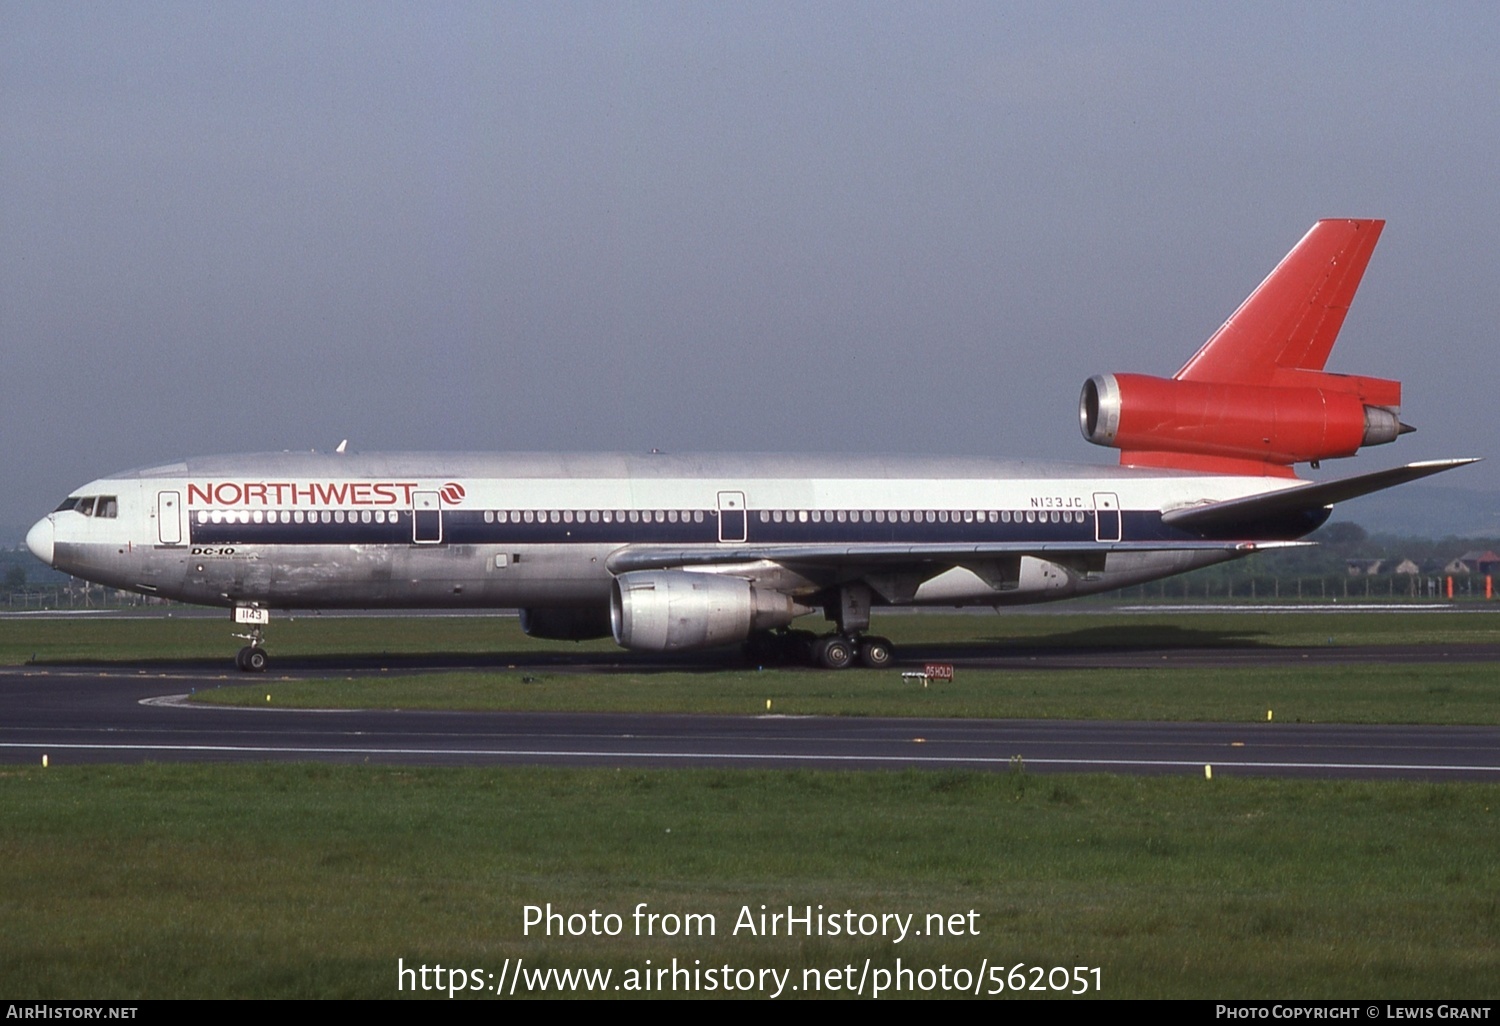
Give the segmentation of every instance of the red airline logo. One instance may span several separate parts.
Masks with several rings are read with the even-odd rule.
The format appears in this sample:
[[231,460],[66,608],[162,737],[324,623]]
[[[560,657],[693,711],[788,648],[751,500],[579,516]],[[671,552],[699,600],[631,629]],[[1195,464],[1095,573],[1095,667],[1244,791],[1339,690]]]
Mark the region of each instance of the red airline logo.
[[[225,481],[221,482],[190,482],[187,486],[187,502],[188,506],[259,507],[334,506],[409,507],[413,504],[413,493],[421,487],[417,482],[371,481],[308,482]],[[456,489],[459,498],[463,498],[463,488],[450,482],[443,490],[446,499],[448,489]]]

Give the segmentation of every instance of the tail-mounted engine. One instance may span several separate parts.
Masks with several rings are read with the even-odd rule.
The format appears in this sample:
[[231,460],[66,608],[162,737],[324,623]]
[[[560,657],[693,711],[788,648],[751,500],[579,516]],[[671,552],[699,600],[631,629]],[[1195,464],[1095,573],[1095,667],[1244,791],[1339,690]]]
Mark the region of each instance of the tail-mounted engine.
[[[1249,385],[1165,379],[1135,374],[1103,374],[1087,380],[1080,399],[1080,426],[1087,441],[1122,450],[1122,463],[1272,474],[1293,464],[1354,455],[1363,446],[1384,444],[1413,429],[1399,421],[1400,382],[1308,372],[1284,375],[1310,379],[1306,385]],[[1228,465],[1218,461],[1248,461],[1258,465],[1252,468]]]
[[1080,403],[1080,426],[1088,441],[1122,450],[1121,463],[1223,473],[1292,476],[1291,465],[1353,455],[1362,446],[1388,443],[1411,429],[1399,421],[1400,382],[1324,372],[1324,368],[1385,222],[1375,219],[1326,219],[1318,222],[1205,344],[1171,379],[1132,374],[1102,374],[1085,382]]

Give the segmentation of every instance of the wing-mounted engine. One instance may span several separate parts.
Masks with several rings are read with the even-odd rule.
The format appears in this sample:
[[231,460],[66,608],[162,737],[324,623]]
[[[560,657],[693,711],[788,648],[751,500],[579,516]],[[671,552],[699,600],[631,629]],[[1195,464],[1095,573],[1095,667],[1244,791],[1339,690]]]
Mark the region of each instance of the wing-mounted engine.
[[610,612],[614,639],[623,647],[653,651],[672,651],[732,644],[746,640],[752,631],[781,627],[811,610],[781,592],[758,587],[742,577],[677,570],[651,570],[622,573],[613,581]]
[[1291,465],[1354,455],[1363,446],[1385,444],[1412,429],[1399,421],[1400,382],[1309,372],[1292,372],[1279,376],[1287,384],[1255,385],[1166,379],[1136,374],[1104,374],[1088,379],[1082,390],[1079,414],[1083,436],[1092,443],[1122,450],[1121,463],[1212,471],[1289,474]]
[[1361,446],[1387,443],[1411,429],[1399,420],[1401,383],[1384,379],[1325,373],[1324,368],[1385,222],[1377,220],[1332,219],[1318,222],[1235,312],[1171,379],[1134,374],[1097,375],[1085,383],[1080,402],[1080,426],[1088,441],[1122,450],[1121,463],[1202,471],[1291,477],[1291,465],[1354,455]]

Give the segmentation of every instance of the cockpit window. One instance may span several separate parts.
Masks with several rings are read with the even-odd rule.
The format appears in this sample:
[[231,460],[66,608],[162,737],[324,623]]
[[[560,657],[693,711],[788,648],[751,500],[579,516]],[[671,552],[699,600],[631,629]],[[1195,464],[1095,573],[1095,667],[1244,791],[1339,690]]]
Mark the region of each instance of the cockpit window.
[[116,518],[118,511],[117,496],[86,496],[84,497],[70,497],[61,504],[54,512],[72,510],[90,517]]

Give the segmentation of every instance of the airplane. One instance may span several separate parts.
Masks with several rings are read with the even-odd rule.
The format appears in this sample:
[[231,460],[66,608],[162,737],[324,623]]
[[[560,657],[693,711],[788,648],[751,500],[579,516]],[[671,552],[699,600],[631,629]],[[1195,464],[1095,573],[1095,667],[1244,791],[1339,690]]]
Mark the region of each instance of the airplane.
[[[576,640],[608,636],[627,649],[664,652],[744,645],[754,660],[801,658],[830,669],[889,666],[895,656],[890,641],[868,632],[874,607],[1007,606],[1099,593],[1301,542],[1330,516],[1332,504],[1475,462],[1471,459],[1430,460],[1323,482],[1299,480],[1293,466],[1349,456],[1413,430],[1400,421],[1401,383],[1323,370],[1385,222],[1336,218],[1317,222],[1241,306],[1172,378],[1119,373],[1091,376],[1080,395],[1080,427],[1087,441],[1120,450],[1118,466],[946,457],[804,455],[547,454],[289,453],[202,457],[114,474],[85,484],[28,531],[27,546],[43,562],[88,581],[185,602],[228,607],[246,642],[235,658],[241,671],[264,672],[270,609],[399,608],[519,608],[523,630],[536,638]],[[834,628],[821,634],[792,628],[795,619],[821,611]]]

